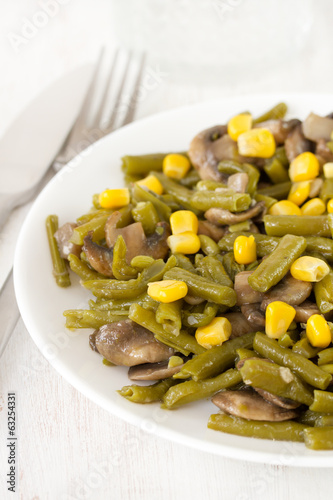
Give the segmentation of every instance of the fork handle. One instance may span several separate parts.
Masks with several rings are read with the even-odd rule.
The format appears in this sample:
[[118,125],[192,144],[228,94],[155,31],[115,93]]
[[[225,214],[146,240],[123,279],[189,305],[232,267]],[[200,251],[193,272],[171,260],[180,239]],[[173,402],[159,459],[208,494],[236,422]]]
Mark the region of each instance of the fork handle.
[[20,193],[9,194],[7,193],[0,193],[0,230],[6,222],[10,214],[14,208],[20,204],[20,197],[21,199]]

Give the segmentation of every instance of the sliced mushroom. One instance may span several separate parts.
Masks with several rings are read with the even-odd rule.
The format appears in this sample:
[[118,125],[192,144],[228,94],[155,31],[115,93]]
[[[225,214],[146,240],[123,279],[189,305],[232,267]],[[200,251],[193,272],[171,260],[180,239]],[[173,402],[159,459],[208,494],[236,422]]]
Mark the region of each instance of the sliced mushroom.
[[168,367],[168,360],[158,363],[148,363],[131,367],[128,373],[129,379],[134,380],[140,380],[144,381],[155,380],[160,380],[171,377],[180,371],[184,364],[179,365],[174,367]]
[[225,235],[226,231],[226,229],[218,226],[206,220],[206,221],[199,220],[198,229],[198,235],[206,235],[213,239],[216,243],[217,242]]
[[105,237],[107,245],[111,248],[115,245],[118,236],[122,234],[127,248],[126,259],[129,264],[133,257],[139,255],[147,255],[153,257],[154,259],[165,258],[169,250],[167,242],[167,237],[171,234],[169,225],[165,222],[161,222],[157,223],[155,232],[146,238],[141,222],[134,223],[122,228],[116,228],[121,216],[120,212],[115,211],[108,219],[105,225]]
[[220,208],[211,208],[207,210],[204,214],[207,220],[217,225],[231,225],[239,223],[255,217],[259,215],[265,208],[265,203],[262,201],[245,211],[236,213],[233,213],[227,210]]
[[291,410],[287,410],[269,402],[264,399],[250,388],[245,390],[233,391],[222,391],[218,393],[212,398],[212,402],[222,410],[234,416],[252,420],[267,421],[282,421],[291,419],[297,417],[297,412]]
[[316,304],[310,301],[305,301],[299,305],[294,305],[293,307],[295,308],[296,312],[295,318],[294,318],[297,323],[306,323],[310,316],[314,314],[320,314],[320,312]]
[[73,230],[77,227],[77,223],[67,223],[63,225],[55,232],[54,236],[57,242],[60,254],[62,258],[67,259],[69,254],[73,254],[79,257],[81,252],[82,246],[70,242],[70,238],[71,238],[73,234]]
[[261,304],[261,309],[265,310],[268,304],[274,301],[282,301],[293,306],[302,304],[309,296],[312,290],[312,285],[311,283],[295,279],[289,273],[275,286],[265,293],[263,300]]
[[245,193],[248,185],[249,179],[249,177],[247,173],[237,173],[229,176],[227,184],[228,188],[232,189],[236,192],[241,193]]
[[265,316],[261,310],[260,307],[260,303],[254,303],[250,304],[245,304],[241,306],[241,311],[243,315],[249,323],[250,323],[254,330],[259,330],[265,327]]
[[283,144],[285,141],[289,133],[297,126],[301,123],[298,119],[294,119],[287,121],[279,119],[271,119],[254,125],[254,128],[263,128],[268,129],[272,133],[277,144]]
[[227,318],[231,324],[232,330],[231,336],[230,337],[231,339],[242,336],[244,334],[253,332],[255,330],[251,324],[249,323],[241,312],[233,312],[225,314],[224,313],[223,317]]
[[275,395],[265,390],[257,388],[253,389],[263,398],[267,401],[278,406],[282,408],[289,409],[295,409],[299,407],[300,403],[297,402],[290,399]]
[[236,274],[235,278],[234,287],[237,297],[237,305],[240,306],[244,304],[260,303],[263,299],[263,293],[256,291],[249,285],[248,280],[249,276],[254,272],[252,271],[243,271]]
[[134,322],[128,319],[118,322],[104,325],[94,332],[94,343],[98,352],[104,356],[108,361],[117,365],[128,366],[133,366],[145,363],[157,363],[169,359],[175,352],[173,349],[158,341],[150,331]]
[[312,198],[316,197],[318,196],[323,185],[323,179],[318,177],[310,182],[310,188],[309,197]]
[[198,305],[204,302],[205,300],[204,298],[195,296],[188,294],[184,297],[185,302],[191,305]]
[[317,142],[315,152],[318,158],[318,155],[322,161],[322,163],[331,162],[333,161],[333,153],[327,145],[326,141],[323,139],[321,139]]
[[302,126],[303,125],[299,124],[289,134],[285,141],[285,149],[287,158],[290,163],[300,154],[307,151],[311,151],[311,142],[307,139],[305,137],[303,133]]
[[303,121],[302,126],[304,136],[308,139],[315,142],[320,141],[318,140],[323,139],[328,142],[333,131],[333,119],[329,117],[322,117],[313,113],[310,113],[307,118]]
[[94,242],[92,238],[94,232],[90,231],[84,239],[83,249],[86,255],[87,260],[93,269],[107,277],[113,277],[112,267],[113,257],[113,249],[111,248],[104,247]]

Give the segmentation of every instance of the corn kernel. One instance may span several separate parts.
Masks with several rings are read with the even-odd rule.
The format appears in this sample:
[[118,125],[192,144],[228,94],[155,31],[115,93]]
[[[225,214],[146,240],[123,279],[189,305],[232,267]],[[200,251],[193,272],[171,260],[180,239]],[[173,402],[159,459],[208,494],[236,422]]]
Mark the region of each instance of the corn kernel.
[[192,211],[188,210],[180,210],[173,213],[170,217],[170,224],[172,232],[175,236],[180,233],[191,231],[189,232],[198,233],[198,219],[196,215]]
[[201,244],[198,235],[193,232],[189,231],[185,231],[185,232],[174,235],[172,235],[167,238],[167,242],[172,253],[193,254],[197,253],[199,251]]
[[107,189],[99,194],[99,203],[102,208],[119,208],[128,205],[130,201],[130,193],[128,188],[122,188],[118,189]]
[[205,348],[208,349],[214,346],[220,346],[221,344],[229,339],[232,332],[232,327],[230,322],[227,318],[221,317],[215,317],[207,326],[200,327],[196,330],[195,337],[198,343]]
[[318,215],[322,215],[326,210],[326,206],[324,202],[319,198],[313,198],[307,202],[301,207],[301,211],[302,215],[311,215],[315,216]]
[[231,138],[236,142],[239,136],[239,135],[251,129],[252,125],[252,118],[251,114],[247,113],[243,113],[235,116],[230,119],[228,123],[228,133]]
[[238,264],[249,264],[257,260],[256,246],[256,242],[254,236],[252,235],[248,237],[241,235],[236,238],[234,242],[234,258]]
[[148,175],[147,177],[141,180],[136,182],[139,186],[144,187],[145,187],[159,195],[161,195],[162,194],[164,190],[162,185],[160,181],[158,180],[156,176],[152,175]]
[[177,179],[182,179],[187,173],[190,168],[190,164],[189,160],[186,156],[179,154],[168,154],[163,161],[163,172],[166,176]]
[[306,200],[309,196],[310,192],[310,181],[305,181],[301,182],[293,183],[288,196],[288,200],[294,203],[298,206],[302,205]]
[[309,341],[312,346],[317,347],[324,348],[328,347],[332,340],[330,329],[328,324],[324,317],[318,314],[313,314],[308,320],[306,326],[306,334]]
[[319,162],[317,158],[313,153],[309,152],[304,152],[299,155],[292,161],[290,165],[289,172],[290,179],[294,182],[305,181],[314,179],[318,176],[319,172]]
[[327,203],[327,212],[329,213],[333,213],[333,199],[330,199]]
[[303,256],[294,261],[291,267],[290,272],[294,278],[302,281],[313,282],[317,282],[324,278],[328,274],[330,270],[329,266],[327,265],[325,261],[319,258],[308,256]]
[[266,309],[266,319],[265,330],[268,337],[277,339],[281,337],[285,333],[286,333],[294,318],[296,313],[295,309],[292,306],[281,301],[274,301],[269,304]]
[[333,178],[333,162],[328,162],[323,165],[323,171],[325,178],[329,179]]
[[272,157],[275,152],[276,148],[275,141],[273,135],[269,130],[262,128],[254,128],[240,135],[237,140],[239,153],[244,156],[253,157],[268,158]]
[[281,201],[274,203],[270,208],[268,212],[271,215],[301,215],[301,211],[299,207],[294,203],[292,201],[286,200],[281,200]]
[[165,281],[152,282],[148,284],[148,290],[147,292],[150,297],[159,302],[168,303],[176,301],[186,296],[188,291],[188,288],[185,282],[176,280],[163,280]]

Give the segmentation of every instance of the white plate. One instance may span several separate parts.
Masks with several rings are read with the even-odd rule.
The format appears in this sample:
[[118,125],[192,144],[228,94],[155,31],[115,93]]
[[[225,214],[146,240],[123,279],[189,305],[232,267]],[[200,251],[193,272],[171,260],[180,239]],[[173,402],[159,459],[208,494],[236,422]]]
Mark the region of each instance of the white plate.
[[49,251],[45,231],[45,219],[48,214],[56,213],[59,217],[60,224],[74,220],[90,208],[92,195],[109,187],[119,187],[123,184],[119,158],[124,155],[185,150],[194,134],[207,127],[224,122],[231,116],[247,109],[257,114],[262,112],[283,99],[289,106],[288,116],[303,118],[312,110],[324,115],[333,109],[333,96],[292,95],[245,96],[216,102],[204,103],[156,115],[137,122],[115,132],[94,145],[75,167],[69,165],[48,184],[36,200],[22,228],[16,251],[14,273],[17,298],[23,320],[33,339],[43,354],[57,371],[76,388],[99,405],[125,420],[159,436],[202,450],[238,459],[293,466],[333,467],[333,452],[315,452],[306,449],[304,445],[286,442],[274,442],[234,436],[207,429],[209,415],[216,412],[216,407],[208,401],[194,403],[173,411],[161,411],[158,405],[137,405],[126,400],[115,391],[128,383],[127,368],[103,366],[101,357],[91,350],[88,344],[89,330],[70,332],[65,329],[62,312],[66,309],[86,307],[88,294],[74,278],[72,286],[66,289],[58,288],[52,276]]

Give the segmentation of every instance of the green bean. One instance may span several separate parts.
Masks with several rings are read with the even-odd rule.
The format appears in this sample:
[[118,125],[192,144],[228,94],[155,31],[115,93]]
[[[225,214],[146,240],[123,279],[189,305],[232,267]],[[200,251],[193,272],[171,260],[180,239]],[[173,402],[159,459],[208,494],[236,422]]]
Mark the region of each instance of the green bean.
[[113,212],[113,210],[99,209],[94,209],[96,210],[92,210],[86,214],[83,215],[76,219],[76,222],[80,225],[84,224],[94,219],[95,218],[100,217],[104,215],[111,215]]
[[162,170],[163,166],[163,160],[167,153],[155,154],[139,155],[135,156],[129,155],[122,157],[122,168],[124,172],[129,175],[137,175],[144,176],[148,174],[153,170]]
[[122,235],[118,235],[113,251],[112,271],[115,278],[119,280],[127,280],[137,277],[139,271],[128,265],[126,261],[126,257],[127,249],[125,241]]
[[67,287],[71,285],[70,279],[65,260],[60,256],[60,252],[54,235],[58,228],[58,217],[55,215],[49,215],[46,220],[46,227],[47,237],[49,245],[52,262],[53,270],[53,275],[58,286]]
[[248,177],[247,192],[252,196],[256,190],[258,182],[260,177],[260,173],[258,169],[251,164],[245,163],[241,164],[236,161],[230,160],[224,160],[219,163],[217,167],[220,172],[227,175],[232,175],[238,173],[247,173]]
[[120,309],[129,309],[130,305],[134,303],[138,303],[142,306],[148,296],[149,297],[146,293],[144,293],[132,299],[115,299],[105,300],[97,299],[96,301],[90,300],[89,302],[89,306],[91,309],[105,311],[110,311]]
[[235,260],[233,251],[224,254],[222,259],[222,263],[228,275],[233,282],[235,279],[236,274],[245,270],[245,266],[242,264],[238,264]]
[[253,120],[253,124],[256,124],[270,120],[275,120],[284,118],[284,117],[287,112],[287,105],[283,102],[276,104],[273,108],[272,108]]
[[331,237],[331,233],[328,222],[327,216],[323,215],[319,216],[277,215],[264,215],[264,222],[266,233],[271,236],[282,236],[289,234],[300,236],[312,236]]
[[318,364],[319,366],[330,363],[333,363],[333,346],[332,348],[328,348],[321,351],[318,355]]
[[325,179],[321,188],[319,196],[325,204],[331,199],[333,198],[333,179]]
[[205,255],[215,255],[220,252],[219,248],[217,244],[213,239],[206,235],[199,235],[201,249]]
[[137,202],[151,202],[155,209],[160,219],[160,220],[168,222],[171,214],[171,210],[170,207],[151,191],[146,190],[142,187],[135,183],[132,188],[132,195],[133,199]]
[[329,426],[327,427],[320,427],[308,428],[304,430],[304,441],[307,448],[315,450],[333,450],[333,426]]
[[103,239],[105,235],[104,228],[106,222],[110,215],[106,214],[98,217],[96,217],[82,225],[78,226],[74,229],[71,237],[70,242],[78,245],[82,245],[84,243],[84,239],[90,231],[93,231],[93,241],[98,241]]
[[283,347],[292,347],[298,339],[298,334],[297,330],[293,331],[289,331],[282,335],[278,340],[278,344]]
[[[258,233],[254,233],[253,236],[255,238],[257,250],[257,255],[261,258],[272,253],[276,248],[281,239],[277,237],[273,237]],[[249,236],[253,234],[250,232],[236,232],[238,233],[227,234],[219,240],[218,245],[221,251],[226,252],[233,252],[234,241],[239,235]]]
[[253,346],[255,350],[264,357],[268,358],[280,365],[286,366],[296,373],[299,377],[309,384],[320,389],[326,389],[332,379],[331,375],[325,372],[309,360],[298,354],[278,345],[278,343],[274,340],[261,333],[257,333],[254,339]]
[[154,258],[146,255],[138,255],[134,257],[133,257],[130,264],[132,268],[133,267],[142,270],[148,267],[153,264],[154,260]]
[[84,262],[75,255],[73,254],[69,254],[68,259],[71,270],[75,273],[84,281],[101,279],[105,277],[101,274],[93,270]]
[[321,414],[314,412],[310,410],[306,410],[301,412],[297,419],[297,422],[301,423],[307,426],[314,426],[319,415],[320,416]]
[[216,377],[197,382],[193,380],[187,381],[170,388],[163,397],[163,401],[162,408],[167,409],[173,409],[185,404],[205,398],[209,398],[219,391],[233,387],[241,382],[242,380],[240,373],[235,369],[231,369]]
[[218,312],[219,308],[217,304],[212,304],[214,303],[207,302],[203,312],[194,312],[186,310],[183,310],[182,315],[182,319],[184,327],[194,327],[196,328],[208,325],[215,317]]
[[190,259],[184,255],[179,253],[175,253],[174,255],[177,261],[177,262],[176,266],[194,274],[198,274]]
[[198,210],[193,209],[193,205],[192,205],[191,201],[193,194],[193,190],[187,188],[181,185],[177,182],[169,178],[162,173],[154,172],[154,174],[162,184],[165,191],[173,196],[179,204],[183,206],[186,209],[194,211],[198,216]]
[[281,183],[277,184],[260,189],[257,192],[257,194],[262,195],[268,196],[274,198],[278,200],[286,199],[288,196],[291,186],[291,181]]
[[[269,210],[270,207],[278,201],[277,199],[266,195],[260,194],[259,195],[258,193],[254,195],[254,199],[258,202],[263,201],[265,204],[266,209]],[[230,228],[229,229],[230,231]]]
[[233,307],[236,303],[236,294],[234,290],[228,286],[224,286],[202,277],[180,268],[175,267],[165,273],[163,279],[178,280],[183,281],[187,284],[189,293],[194,296],[200,297],[206,300],[231,307]]
[[238,361],[241,360],[250,358],[255,357],[257,357],[257,355],[253,350],[242,348],[238,349],[236,351],[238,357]]
[[315,427],[322,427],[333,426],[333,415],[321,415],[319,416],[318,416],[315,422]]
[[304,441],[303,434],[306,428],[304,425],[293,421],[271,422],[248,420],[233,416],[219,413],[211,415],[208,422],[208,428],[235,435],[264,439],[268,439],[280,441],[291,441],[302,442]]
[[82,328],[92,328],[97,329],[106,324],[119,321],[126,319],[127,315],[127,311],[122,311],[122,314],[114,314],[113,311],[82,310],[78,309],[72,310],[66,310],[63,314],[66,319],[66,327],[71,329]]
[[251,203],[251,198],[249,194],[245,193],[244,194],[240,193],[228,194],[222,192],[214,191],[216,192],[200,191],[192,193],[192,197],[190,203],[191,207],[202,211],[206,211],[210,208],[215,207],[225,209],[233,212],[237,212],[244,211],[248,209]]
[[330,151],[333,153],[333,141],[331,140],[332,141],[328,141],[326,144]]
[[251,386],[265,390],[278,396],[296,401],[303,404],[311,405],[313,401],[313,397],[311,392],[302,382],[289,368],[283,367],[264,359],[247,359],[240,370],[244,383]]
[[277,158],[273,158],[264,166],[264,170],[270,179],[273,183],[273,184],[277,184],[281,183],[286,182],[289,180],[289,175],[287,170]]
[[330,364],[325,364],[320,366],[322,370],[326,371],[326,372],[331,374],[332,376],[333,374],[333,365],[332,363]]
[[226,175],[232,175],[238,173],[243,173],[244,171],[242,167],[242,164],[234,160],[228,160],[223,160],[218,163],[217,167],[218,171]]
[[200,180],[196,185],[196,189],[200,191],[214,191],[218,188],[224,189],[228,189],[228,188],[227,184],[212,180],[208,179],[210,180]]
[[304,251],[306,247],[306,239],[302,237],[286,234],[279,242],[276,248],[267,258],[263,260],[253,273],[249,276],[248,281],[251,287],[256,291],[265,292],[280,281],[288,272],[292,264]]
[[174,335],[178,336],[182,325],[181,311],[182,307],[182,300],[178,300],[170,303],[160,303],[157,308],[155,316],[157,323],[162,324],[165,331]]
[[287,168],[289,165],[289,161],[287,157],[286,152],[285,146],[280,146],[278,147],[277,147],[275,152],[273,156],[273,158],[276,158],[283,166]]
[[119,394],[128,400],[135,403],[144,404],[162,401],[164,394],[169,390],[171,386],[178,382],[173,378],[169,378],[147,386],[132,385],[128,386],[124,386],[121,390],[117,391]]
[[129,317],[128,318],[146,328],[153,333],[157,339],[169,346],[174,348],[178,351],[187,356],[191,353],[199,354],[205,351],[205,349],[197,343],[196,339],[185,331],[180,331],[179,336],[169,335],[163,328],[161,324],[157,323],[154,312],[143,309],[139,304],[134,304],[130,306]]
[[100,210],[102,208],[99,202],[99,193],[95,193],[92,197],[92,199],[93,209]]
[[160,200],[164,202],[167,206],[168,205],[172,212],[177,211],[181,209],[181,205],[180,205],[172,194],[168,193],[165,193],[161,195],[158,195]]
[[157,223],[160,221],[158,214],[153,204],[149,201],[145,202],[139,202],[132,210],[132,215],[135,222],[141,222],[143,228],[146,235],[150,235],[154,233],[156,228]]
[[193,380],[197,381],[216,376],[234,365],[237,355],[236,350],[242,348],[252,348],[255,333],[249,333],[225,342],[221,345],[207,350],[201,354],[186,362],[180,371],[173,377],[178,378],[193,378]]
[[172,255],[165,264],[162,259],[157,260],[150,266],[146,268],[140,273],[136,279],[125,281],[114,279],[104,279],[88,281],[82,283],[84,287],[88,289],[96,296],[103,299],[133,299],[147,290],[147,284],[151,281],[160,281],[166,271],[172,268],[176,263],[176,258]]
[[200,178],[199,174],[197,170],[193,168],[191,168],[191,169],[186,175],[184,178],[180,179],[180,184],[186,187],[190,187],[191,188],[197,184],[200,179]]
[[229,226],[229,231],[230,233],[241,232],[249,232],[251,227],[251,219],[248,219],[248,220],[234,224]]
[[320,350],[320,348],[314,347],[309,343],[307,338],[303,336],[303,338],[297,341],[292,348],[292,351],[299,354],[308,359],[312,358],[316,356]]
[[307,236],[307,246],[306,251],[310,253],[317,252],[329,262],[333,263],[333,243],[332,239],[321,237],[315,237]]
[[244,163],[243,165],[243,169],[245,173],[247,173],[249,178],[247,187],[247,191],[252,197],[256,191],[258,182],[259,182],[260,177],[260,173],[258,169],[252,165],[250,164]]
[[312,404],[309,408],[310,410],[318,412],[331,413],[333,413],[333,394],[330,392],[325,391],[321,390],[314,390],[314,400]]
[[317,305],[321,313],[325,314],[333,310],[333,271],[331,268],[329,274],[325,276],[322,280],[314,284],[314,292]]
[[222,263],[212,256],[206,256],[199,261],[201,262],[197,265],[197,269],[201,272],[204,277],[217,283],[221,285],[226,286],[233,287],[233,283],[229,276],[224,268]]

